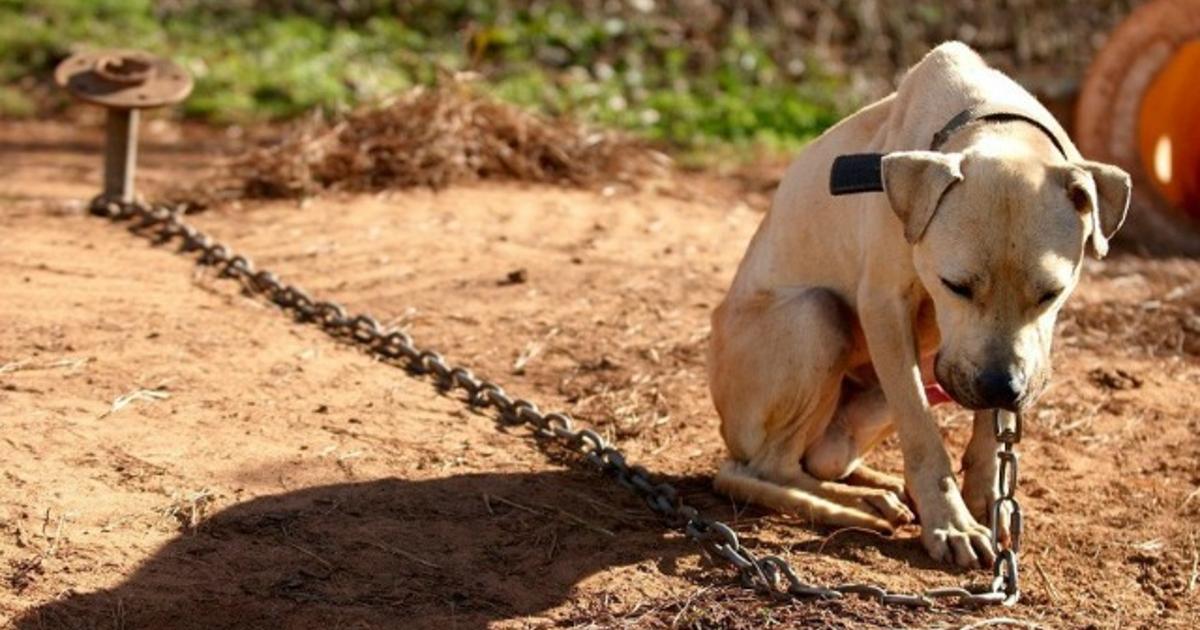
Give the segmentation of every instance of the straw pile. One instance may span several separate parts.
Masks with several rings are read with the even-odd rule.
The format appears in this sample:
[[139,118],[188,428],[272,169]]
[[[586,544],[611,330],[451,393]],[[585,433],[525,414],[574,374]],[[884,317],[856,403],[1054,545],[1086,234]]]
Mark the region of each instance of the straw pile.
[[454,183],[484,179],[511,180],[582,186],[618,183],[632,184],[642,178],[665,174],[670,160],[639,142],[611,132],[595,132],[568,120],[548,119],[487,97],[459,81],[435,88],[418,88],[385,105],[359,111],[336,120],[311,119],[296,126],[282,143],[250,151],[232,160],[218,189],[220,198],[297,198],[328,191],[372,191],[419,186],[442,188]]

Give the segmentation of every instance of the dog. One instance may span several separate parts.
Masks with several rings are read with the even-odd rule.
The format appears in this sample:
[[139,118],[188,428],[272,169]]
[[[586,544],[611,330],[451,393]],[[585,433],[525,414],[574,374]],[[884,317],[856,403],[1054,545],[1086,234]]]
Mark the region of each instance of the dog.
[[[1019,412],[1035,402],[1049,378],[1053,329],[1057,314],[1077,283],[1086,250],[1101,258],[1128,211],[1132,180],[1121,168],[1085,160],[1050,113],[1031,95],[961,42],[948,42],[935,48],[905,74],[895,92],[846,118],[808,145],[790,166],[737,271],[728,294],[713,313],[708,366],[709,386],[730,458],[715,477],[715,489],[732,497],[830,525],[863,527],[888,532],[919,517],[923,545],[935,560],[970,568],[994,563],[989,511],[999,491],[992,409]],[[973,432],[962,460],[964,480],[961,492],[930,407],[944,396],[975,412]],[[862,458],[895,431],[904,459],[903,480],[867,467]],[[848,175],[834,173],[833,187],[882,192],[848,196],[829,195],[830,170],[839,158],[851,161]]]

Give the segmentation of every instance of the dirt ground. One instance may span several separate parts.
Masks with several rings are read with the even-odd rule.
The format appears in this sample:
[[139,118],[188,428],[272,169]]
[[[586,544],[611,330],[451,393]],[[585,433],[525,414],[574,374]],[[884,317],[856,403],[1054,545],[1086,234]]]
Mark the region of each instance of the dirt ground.
[[[1028,423],[1022,450],[1021,498],[1026,518],[1022,605],[1012,609],[909,611],[857,600],[772,604],[742,590],[729,570],[709,564],[683,536],[667,530],[629,492],[561,453],[439,394],[436,389],[288,317],[181,256],[85,214],[82,201],[97,191],[99,138],[93,129],[50,123],[2,124],[0,136],[0,621],[17,628],[184,628],[869,627],[959,627],[1007,617],[1049,628],[1200,627],[1197,547],[1200,543],[1200,317],[1200,262],[1119,258],[1091,264],[1059,327],[1056,382]],[[412,331],[415,338],[549,408],[565,408],[612,436],[636,460],[681,487],[687,500],[732,523],[754,549],[785,555],[813,582],[870,581],[908,590],[982,580],[989,574],[948,569],[927,559],[912,527],[892,538],[812,527],[795,518],[739,508],[710,492],[708,478],[724,455],[703,378],[707,323],[760,216],[761,199],[713,177],[691,175],[646,191],[583,191],[505,184],[215,208],[193,220],[289,280]],[[218,135],[150,124],[143,141],[144,187],[151,190],[194,176],[227,141]],[[960,453],[971,423],[965,411],[940,409],[946,441]],[[889,442],[874,461],[898,469],[896,446]]]

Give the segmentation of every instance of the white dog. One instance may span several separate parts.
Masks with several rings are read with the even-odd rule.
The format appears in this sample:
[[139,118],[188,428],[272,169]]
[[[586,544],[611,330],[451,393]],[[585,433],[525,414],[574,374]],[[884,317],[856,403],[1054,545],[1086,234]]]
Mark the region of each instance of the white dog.
[[[1053,326],[1059,310],[1077,282],[1087,243],[1099,257],[1124,219],[1130,196],[1130,178],[1116,167],[1083,160],[1054,118],[1027,92],[959,42],[939,45],[907,73],[896,92],[848,117],[808,146],[790,167],[739,268],[728,295],[714,313],[709,365],[710,387],[731,459],[716,476],[715,487],[732,496],[827,523],[887,529],[914,518],[902,499],[906,490],[920,518],[923,544],[934,558],[970,567],[994,562],[987,512],[997,493],[996,446],[988,408],[1020,410],[1034,401],[1048,380]],[[955,402],[977,410],[974,431],[964,457],[965,479],[962,494],[930,409],[931,396],[943,388]],[[896,428],[904,460],[904,482],[862,466],[862,457]],[[884,190],[884,194],[830,195],[830,173],[836,157],[861,153],[876,154],[842,159],[832,185],[836,191]]]

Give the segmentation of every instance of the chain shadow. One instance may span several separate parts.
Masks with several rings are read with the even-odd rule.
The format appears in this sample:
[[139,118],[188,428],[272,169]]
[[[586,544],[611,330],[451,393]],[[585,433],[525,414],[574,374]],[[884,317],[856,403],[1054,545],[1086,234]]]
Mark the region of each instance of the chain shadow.
[[578,582],[608,568],[653,562],[665,573],[674,573],[677,557],[697,551],[678,537],[666,541],[666,529],[622,488],[583,471],[467,474],[415,482],[396,478],[313,487],[249,500],[218,511],[194,531],[180,533],[116,587],[91,593],[73,593],[24,613],[14,624],[16,628],[331,628],[335,627],[480,629],[498,621],[537,615],[569,600]]

